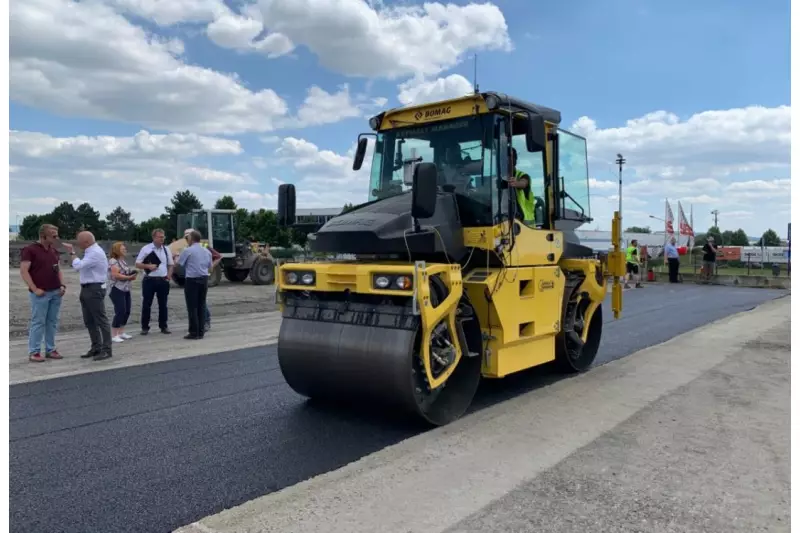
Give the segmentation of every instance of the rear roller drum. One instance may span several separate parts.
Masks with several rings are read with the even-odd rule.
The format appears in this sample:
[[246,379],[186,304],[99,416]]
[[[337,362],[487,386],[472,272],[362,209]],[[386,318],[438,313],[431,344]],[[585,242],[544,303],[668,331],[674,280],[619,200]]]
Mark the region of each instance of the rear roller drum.
[[[431,425],[444,425],[462,416],[469,407],[477,390],[481,375],[481,341],[480,330],[468,300],[462,299],[460,306],[464,335],[468,346],[453,372],[444,384],[432,391],[428,385],[419,352],[420,328],[408,329],[377,326],[373,324],[407,320],[388,313],[379,319],[367,311],[349,323],[297,319],[286,315],[281,326],[278,343],[278,357],[281,370],[288,384],[298,393],[310,398],[385,407],[398,414],[405,414]],[[454,344],[446,327],[433,333],[431,344],[433,374],[438,376],[448,365],[453,355],[450,345]],[[446,289],[440,279],[432,277],[432,302],[435,306],[445,298]]]

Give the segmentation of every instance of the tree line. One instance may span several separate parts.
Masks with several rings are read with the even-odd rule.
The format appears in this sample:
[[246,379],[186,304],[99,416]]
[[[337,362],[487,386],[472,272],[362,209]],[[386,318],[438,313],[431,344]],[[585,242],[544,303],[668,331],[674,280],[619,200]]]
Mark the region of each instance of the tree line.
[[[78,232],[84,230],[91,231],[98,240],[120,240],[130,242],[149,242],[154,228],[163,228],[168,243],[177,237],[177,215],[190,213],[194,209],[203,209],[203,204],[190,190],[176,192],[162,214],[140,222],[135,222],[130,213],[120,205],[102,218],[100,212],[85,202],[76,207],[64,201],[47,214],[30,214],[23,218],[19,230],[19,238],[26,240],[37,240],[39,227],[45,223],[57,225],[62,239],[73,239]],[[308,232],[294,228],[289,229],[279,227],[276,213],[263,209],[253,211],[238,207],[231,195],[224,195],[215,202],[214,209],[235,209],[235,233],[240,237],[267,243],[274,247],[305,246]],[[749,246],[749,239],[743,229],[721,231],[714,225],[708,231],[695,235],[695,246],[705,245],[707,235],[714,235],[716,243],[733,246]],[[767,229],[756,245],[781,246],[781,239],[775,230]],[[649,227],[631,226],[624,231],[635,233],[652,233]],[[347,203],[342,209],[342,214],[352,210],[355,205]]]
[[[164,230],[167,243],[177,238],[177,225],[178,215],[190,213],[193,209],[203,209],[203,204],[195,194],[188,190],[176,192],[162,215],[138,222],[122,206],[118,206],[104,217],[88,203],[82,203],[76,207],[64,201],[47,214],[30,214],[23,218],[19,230],[19,238],[23,240],[38,240],[39,227],[45,223],[53,224],[59,228],[60,237],[66,240],[73,239],[78,232],[86,230],[91,231],[98,240],[118,240],[130,242],[150,242],[153,229],[160,228]],[[305,246],[307,239],[307,231],[279,227],[276,213],[263,209],[253,211],[238,207],[232,196],[224,195],[213,204],[215,209],[235,209],[235,231],[237,238],[248,239],[268,243],[274,247]]]
[[[695,235],[695,246],[703,246],[707,241],[707,236],[712,235],[715,241],[718,245],[733,246],[750,246],[749,238],[744,230],[740,228],[734,231],[729,230],[721,231],[717,226],[711,226],[707,232],[703,233],[699,233]],[[755,245],[758,246],[781,246],[782,242],[780,237],[776,231],[772,229],[767,229]],[[650,227],[643,227],[633,226],[628,228],[624,231],[634,233],[652,233]]]

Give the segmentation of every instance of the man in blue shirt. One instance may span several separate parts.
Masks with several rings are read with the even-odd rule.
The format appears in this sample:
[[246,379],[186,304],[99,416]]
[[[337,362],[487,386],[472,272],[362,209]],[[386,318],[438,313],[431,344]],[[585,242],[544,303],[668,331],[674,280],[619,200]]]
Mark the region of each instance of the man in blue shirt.
[[204,335],[205,312],[208,287],[209,272],[212,262],[212,256],[208,249],[200,244],[202,237],[197,230],[191,232],[189,241],[191,244],[182,251],[177,262],[185,269],[185,278],[184,291],[189,321],[189,331],[184,339],[201,339]]
[[673,236],[667,245],[665,245],[664,252],[668,262],[669,276],[669,283],[678,283],[679,275],[678,277],[679,269],[679,253],[676,244],[676,240]]

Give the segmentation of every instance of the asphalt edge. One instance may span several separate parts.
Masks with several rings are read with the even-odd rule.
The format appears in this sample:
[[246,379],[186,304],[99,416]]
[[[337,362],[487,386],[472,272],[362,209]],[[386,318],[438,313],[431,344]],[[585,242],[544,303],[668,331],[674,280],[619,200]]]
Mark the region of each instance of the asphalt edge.
[[[652,345],[632,353],[626,357],[612,360],[593,369],[589,372],[555,383],[549,383],[533,391],[526,392],[499,404],[472,413],[447,426],[436,428],[393,444],[355,460],[334,470],[320,474],[274,492],[263,495],[238,505],[204,517],[199,520],[177,528],[171,533],[224,533],[223,531],[207,526],[203,522],[211,518],[251,505],[254,501],[269,498],[276,500],[288,500],[298,493],[311,493],[316,487],[331,485],[340,480],[346,479],[368,468],[381,466],[381,458],[386,455],[395,455],[402,458],[411,451],[413,443],[423,437],[428,438],[432,436],[451,437],[460,433],[465,425],[483,422],[494,418],[498,409],[507,408],[511,410],[531,394],[541,391],[546,391],[562,382],[580,378],[601,369],[612,369],[627,362],[635,356],[658,350],[683,341],[738,320],[754,312],[768,312],[773,308],[782,305],[784,299],[790,299],[791,293],[774,298],[748,309],[740,311],[690,330],[661,343]],[[633,416],[641,410],[664,396],[667,392],[659,395],[653,400],[630,415]],[[764,332],[752,334],[752,338],[756,338]],[[728,359],[730,353],[722,359]],[[719,363],[710,366],[716,367]],[[694,381],[696,377],[687,382]]]

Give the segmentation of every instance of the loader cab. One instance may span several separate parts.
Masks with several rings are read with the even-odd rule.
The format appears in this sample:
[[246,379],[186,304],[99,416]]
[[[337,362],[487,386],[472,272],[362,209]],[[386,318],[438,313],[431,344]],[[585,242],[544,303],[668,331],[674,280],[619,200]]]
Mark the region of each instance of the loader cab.
[[235,243],[234,224],[235,210],[223,209],[200,210],[196,209],[189,213],[178,215],[177,237],[181,238],[186,229],[191,228],[198,230],[201,234],[204,241],[208,242],[209,247],[213,248],[225,258],[236,256]]

